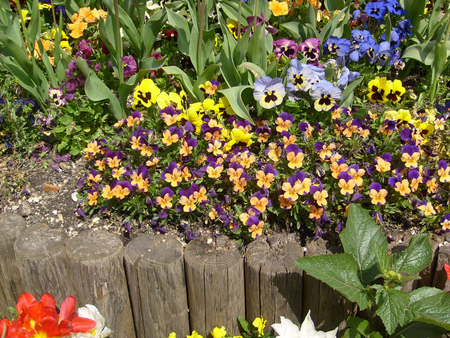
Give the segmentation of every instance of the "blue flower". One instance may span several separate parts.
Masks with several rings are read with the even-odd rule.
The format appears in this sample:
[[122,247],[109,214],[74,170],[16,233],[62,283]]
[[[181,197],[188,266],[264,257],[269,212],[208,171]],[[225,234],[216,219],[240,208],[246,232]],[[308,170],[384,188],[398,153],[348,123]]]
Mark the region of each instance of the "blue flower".
[[387,10],[390,12],[388,13],[395,14],[404,16],[407,14],[406,10],[404,10],[398,2],[397,0],[387,0],[386,4]]
[[298,59],[294,59],[290,61],[291,67],[287,70],[286,77],[288,84],[288,90],[292,89],[295,91],[306,91],[310,89],[312,85],[316,83],[325,78],[325,74],[324,70],[318,67],[306,64],[302,64]]
[[383,21],[383,16],[387,13],[387,9],[385,3],[383,2],[370,2],[366,4],[365,11],[369,17],[372,17],[379,21]]
[[273,79],[269,76],[265,76],[257,79],[254,83],[254,89],[253,96],[256,101],[259,102],[262,107],[266,109],[270,109],[281,104],[285,95],[286,95],[286,91],[281,78],[278,77]]
[[363,56],[367,56],[369,60],[369,63],[373,63],[376,61],[379,48],[379,44],[377,44],[373,41],[374,42],[363,42],[360,46],[360,55]]
[[347,56],[350,51],[351,46],[351,42],[348,40],[343,38],[339,38],[335,36],[331,36],[324,44],[323,47],[324,53],[325,55],[334,54],[341,57]]
[[390,43],[386,41],[380,42],[379,49],[377,54],[379,62],[383,67],[386,62],[393,54]]

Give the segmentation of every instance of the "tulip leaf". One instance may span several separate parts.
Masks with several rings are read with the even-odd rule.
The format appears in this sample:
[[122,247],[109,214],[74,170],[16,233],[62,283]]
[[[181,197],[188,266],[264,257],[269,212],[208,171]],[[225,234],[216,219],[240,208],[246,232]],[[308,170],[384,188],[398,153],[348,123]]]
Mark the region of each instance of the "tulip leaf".
[[204,97],[204,93],[200,88],[199,90],[199,86],[203,84],[207,81],[211,81],[217,69],[217,68],[221,66],[220,64],[213,64],[206,68],[203,72],[198,78],[193,85],[193,90],[196,95],[196,96],[200,101]]
[[341,232],[340,236],[345,252],[351,255],[356,262],[358,269],[358,276],[363,284],[367,284],[373,281],[380,272],[377,263],[377,258],[374,250],[374,246],[379,246],[379,248],[387,252],[388,250],[388,244],[386,239],[367,211],[360,206],[355,204],[351,204],[345,229]]
[[163,67],[163,69],[166,73],[172,75],[179,80],[180,80],[188,96],[189,96],[193,99],[197,97],[196,96],[193,90],[193,84],[191,79],[184,71],[179,68],[175,66],[167,66]]
[[[436,41],[433,40],[419,44],[407,47],[402,55],[403,58],[408,59],[414,59],[426,65],[431,66],[436,58],[435,51],[436,53]],[[446,57],[449,53],[450,47],[450,41],[447,41],[446,45]]]
[[351,107],[353,101],[355,88],[363,81],[364,77],[365,76],[360,76],[360,77],[356,79],[349,84],[347,86],[344,90],[342,96],[342,98],[340,104],[341,107]]
[[181,52],[186,55],[189,55],[189,50],[191,31],[189,24],[186,18],[181,15],[170,10],[167,10],[168,20],[170,24],[177,30],[178,38],[177,40],[178,46]]
[[248,85],[240,85],[242,86],[237,86],[225,89],[219,90],[218,92],[224,95],[228,100],[231,106],[231,107],[238,116],[254,124],[254,122],[249,113],[248,107],[248,103],[244,103],[243,98],[244,95],[247,99],[252,93],[252,87]]
[[[220,1],[220,6],[224,13],[227,17],[236,21],[238,21],[238,16],[239,18],[238,11],[239,3],[236,1],[225,0],[227,1]],[[241,24],[243,28],[247,23],[246,18],[247,20],[247,17],[254,15],[251,9],[246,3],[242,2],[241,5]]]
[[358,304],[361,310],[363,310],[368,307],[369,302],[366,288],[364,286],[360,281],[358,277],[358,267],[353,257],[347,253],[341,253],[343,254],[324,255],[309,257],[302,257],[296,260],[297,266],[313,277],[320,280],[343,295],[349,300]]

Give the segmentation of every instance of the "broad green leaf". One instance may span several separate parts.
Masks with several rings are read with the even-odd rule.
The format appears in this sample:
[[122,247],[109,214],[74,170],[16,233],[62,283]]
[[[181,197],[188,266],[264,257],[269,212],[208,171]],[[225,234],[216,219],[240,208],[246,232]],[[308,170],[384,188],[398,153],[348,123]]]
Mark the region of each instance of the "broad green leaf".
[[245,332],[250,333],[250,326],[248,322],[242,316],[238,316],[238,320],[241,326],[244,330]]
[[192,80],[184,71],[179,68],[175,66],[166,66],[162,68],[165,72],[172,75],[179,80],[180,80],[185,90],[189,97],[193,98],[192,99],[196,98],[196,96],[193,90],[193,85]]
[[359,338],[363,337],[356,329],[352,328],[347,328],[343,336],[343,338]]
[[403,324],[405,320],[405,310],[410,302],[410,296],[407,292],[400,290],[392,289],[386,290],[383,286],[379,285],[375,285],[371,287],[377,291],[376,296],[377,312],[376,310],[377,315],[381,318],[385,326],[388,333],[392,334],[398,326]]
[[351,107],[354,95],[354,91],[359,84],[363,81],[364,77],[365,76],[360,76],[360,77],[351,82],[344,90],[342,96],[342,98],[340,104],[341,107]]
[[265,28],[263,25],[259,25],[256,29],[249,41],[248,50],[248,60],[261,68],[265,71],[267,68],[267,54],[265,51],[265,44],[264,46],[265,38]]
[[350,316],[346,321],[348,327],[354,328],[357,332],[365,337],[366,337],[370,334],[371,330],[370,325],[368,321],[358,317]]
[[422,287],[415,290],[410,293],[411,297],[410,304],[405,310],[412,319],[411,320],[417,321],[439,326],[445,328],[447,331],[450,330],[450,294],[444,292],[438,289],[430,287]]
[[362,284],[367,284],[373,281],[380,272],[378,268],[376,257],[374,250],[374,246],[378,246],[387,252],[388,250],[388,244],[386,239],[367,211],[360,206],[355,204],[351,204],[347,220],[346,227],[340,234],[340,238],[346,253],[350,254],[356,262],[358,269],[358,275]]
[[341,10],[345,5],[344,0],[325,0],[324,3],[325,7],[327,10],[330,13],[336,10]]
[[429,324],[420,322],[411,322],[403,327],[396,330],[392,337],[399,338],[421,338],[425,337],[430,338],[440,338],[445,334],[447,330],[441,327]]
[[443,22],[443,21],[440,16],[441,16],[441,5],[443,1],[444,0],[435,0],[433,4],[433,9],[431,15],[430,14],[427,30],[427,36],[429,40],[433,37],[434,33],[439,27]]
[[300,38],[304,39],[304,36],[299,32],[304,28],[300,28],[304,25],[303,24],[295,21],[291,21],[282,24],[280,25],[290,33],[294,40],[299,40]]
[[361,283],[358,277],[358,267],[353,257],[347,253],[342,254],[324,255],[309,257],[303,257],[296,260],[297,266],[302,269],[315,278],[320,280],[328,285],[335,290],[339,292],[349,300],[358,304],[361,310],[363,310],[368,307],[369,302],[366,288]]
[[245,59],[246,58],[249,45],[249,39],[251,30],[249,28],[241,37],[233,50],[233,60],[235,65],[240,65]]
[[179,14],[175,13],[170,10],[167,10],[168,20],[171,25],[177,30],[178,36],[177,42],[179,47],[180,51],[186,55],[189,55],[189,48],[191,32],[187,19]]
[[218,58],[218,62],[222,64],[221,71],[222,74],[228,87],[233,87],[241,84],[241,78],[236,68],[233,58],[233,54],[237,44],[236,40],[229,30],[223,17],[221,15],[219,10],[218,12],[218,16],[224,42],[220,54]]
[[328,39],[331,35],[336,36],[340,38],[341,36],[337,35],[336,30],[337,27],[341,18],[343,18],[346,13],[347,9],[348,8],[343,8],[342,11],[326,24],[324,28],[321,30],[320,35],[320,40],[323,41],[327,41]]
[[407,12],[406,18],[410,20],[413,27],[417,27],[418,23],[421,21],[427,2],[427,0],[413,0],[415,1],[407,0],[398,0],[401,5]]
[[44,64],[51,86],[55,88],[59,87],[59,84],[54,71],[53,66],[52,66],[49,58],[40,40],[37,41],[40,51],[41,55],[41,59]]
[[392,268],[392,256],[389,255],[388,251],[383,248],[379,246],[375,245],[373,249],[375,253],[378,265],[380,272],[382,272],[386,270],[391,270]]
[[242,85],[220,90],[218,92],[224,95],[228,100],[231,106],[231,107],[238,116],[254,124],[255,124],[252,118],[249,113],[248,106],[248,102],[244,104],[243,96],[248,97],[253,93],[251,86],[247,85]]
[[39,1],[37,0],[33,0],[31,6],[30,14],[31,16],[30,22],[27,28],[27,30],[26,34],[28,37],[28,47],[32,55],[35,48],[35,42],[38,38],[39,33],[40,34],[41,25],[40,18],[41,20],[40,12],[38,6]]
[[[431,66],[434,61],[436,56],[435,53],[436,41],[423,42],[424,43],[407,47],[402,55],[402,58],[408,59],[414,59],[421,62],[426,65]],[[450,49],[450,41],[446,42],[447,57],[450,53],[449,51]]]
[[418,234],[413,236],[409,245],[403,252],[399,253],[395,253],[392,255],[393,259],[393,265],[392,270],[398,273],[403,273],[416,274],[418,273],[428,266],[432,259],[432,250],[431,245],[429,241],[429,235],[423,234]]
[[142,34],[143,52],[141,58],[147,57],[153,50],[153,46],[160,31],[162,27],[167,21],[167,15],[165,10],[162,10],[152,15],[144,27],[141,34]]
[[[229,0],[225,1],[221,1],[219,2],[224,14],[229,18],[238,21],[238,9],[239,3],[236,1],[232,1]],[[246,3],[242,2],[241,6],[241,24],[243,28],[246,24],[247,26],[247,20],[246,22],[247,17],[252,16],[253,14],[251,9]]]
[[307,15],[306,19],[307,19],[306,23],[311,25],[314,27],[316,27],[316,14],[315,9],[312,3],[308,3]]
[[240,69],[246,69],[250,71],[255,77],[256,78],[262,77],[266,75],[264,71],[260,67],[253,63],[249,62],[244,62],[237,68]]

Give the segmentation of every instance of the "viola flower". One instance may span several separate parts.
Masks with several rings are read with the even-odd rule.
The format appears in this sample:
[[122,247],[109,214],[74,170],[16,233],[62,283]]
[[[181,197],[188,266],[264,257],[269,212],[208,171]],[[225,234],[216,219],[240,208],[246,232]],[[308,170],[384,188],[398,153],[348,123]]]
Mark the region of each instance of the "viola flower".
[[406,178],[402,180],[400,175],[399,173],[397,177],[390,177],[388,181],[389,185],[393,186],[395,191],[399,192],[401,196],[405,197],[409,195],[411,192],[411,190],[409,186],[409,182]]
[[370,92],[368,95],[369,101],[374,102],[379,102],[384,103],[388,101],[389,100],[386,96],[390,91],[392,87],[392,82],[387,80],[385,76],[381,78],[377,77],[368,84]]
[[320,182],[320,186],[318,187],[314,185],[310,187],[310,192],[313,196],[314,199],[317,204],[317,205],[322,207],[327,205],[327,201],[328,193],[327,191],[323,189],[323,186]]
[[275,121],[275,123],[277,126],[276,128],[277,132],[288,131],[294,121],[294,116],[290,114],[284,112],[280,114]]
[[440,182],[445,183],[450,182],[450,166],[448,166],[447,161],[443,160],[440,160],[438,163],[438,172],[437,172],[440,178],[439,177]]
[[391,170],[391,166],[392,156],[391,157],[390,153],[386,153],[381,156],[376,157],[375,160],[376,165],[375,166],[376,170],[381,173],[388,172]]
[[203,119],[202,121],[203,114],[200,114],[194,105],[191,105],[187,110],[185,113],[180,114],[178,119],[180,123],[184,120],[190,122],[195,128],[195,132],[198,136],[201,132],[201,126],[203,123]]
[[275,180],[275,176],[277,176],[278,172],[269,164],[267,164],[267,165],[264,170],[265,171],[260,170],[256,172],[255,176],[256,176],[258,188],[259,187],[263,189],[269,189],[271,185],[271,183]]
[[276,47],[273,51],[278,59],[284,56],[287,58],[292,59],[297,55],[298,49],[299,48],[295,41],[283,38],[272,42],[272,46]]
[[316,142],[314,145],[314,147],[316,151],[323,160],[328,159],[332,156],[332,152],[335,150],[336,146],[334,142],[333,142],[329,144],[328,145],[323,142]]
[[127,124],[127,127],[131,128],[135,126],[139,125],[142,119],[142,116],[139,111],[133,111],[133,113],[126,118],[124,122],[128,123]]
[[330,165],[330,169],[332,173],[332,177],[333,177],[336,179],[338,179],[338,177],[341,172],[345,172],[348,170],[348,166],[345,162],[341,161],[340,162],[336,161],[332,161],[332,164]]
[[121,152],[113,152],[109,151],[105,154],[106,160],[106,162],[111,169],[112,169],[116,168],[120,166],[120,163],[123,157],[123,153]]
[[294,204],[294,201],[292,201],[284,197],[284,195],[279,195],[278,199],[280,203],[280,207],[283,209],[287,210],[291,209]]
[[410,183],[410,188],[412,192],[414,192],[418,190],[419,186],[419,184],[423,182],[423,178],[420,173],[419,170],[415,169],[411,169],[408,174],[408,178],[411,180]]
[[266,207],[270,207],[272,204],[269,198],[265,195],[264,195],[260,192],[256,192],[251,196],[250,200],[250,204],[255,208],[261,213],[265,212],[266,211]]
[[282,144],[278,144],[274,142],[271,142],[265,150],[265,155],[269,157],[273,162],[278,162],[283,150],[283,146]]
[[256,101],[259,102],[262,107],[266,109],[270,109],[281,104],[285,95],[286,95],[286,91],[281,78],[278,77],[273,79],[269,76],[265,76],[257,79],[254,83],[254,89],[253,96]]
[[340,191],[342,195],[350,195],[354,193],[354,189],[356,186],[356,182],[354,181],[352,176],[351,176],[346,172],[340,172],[338,176],[339,180],[338,185],[341,189]]
[[295,177],[296,181],[295,180],[295,185],[298,185],[298,192],[296,192],[300,195],[305,195],[309,193],[310,191],[311,186],[312,182],[310,178],[307,178],[308,174],[302,171],[297,171],[297,173],[296,174],[291,176],[291,177]]
[[183,100],[182,95],[185,95],[184,91],[181,91],[180,94],[173,92],[168,93],[166,92],[162,92],[158,95],[157,99],[157,103],[160,109],[160,113],[163,119],[165,119],[167,115],[173,116],[182,113],[184,110],[184,104]]
[[144,165],[140,165],[137,171],[132,171],[134,172],[130,175],[131,181],[131,185],[138,188],[140,191],[144,192],[148,192],[148,187],[151,181],[147,167]]
[[359,47],[360,55],[361,57],[366,56],[368,57],[370,65],[371,64],[373,64],[377,59],[378,52],[380,46],[373,39],[371,40],[365,41],[361,43]]
[[360,169],[358,165],[356,164],[352,164],[354,165],[350,165],[347,171],[350,176],[352,177],[355,182],[356,186],[359,187],[363,185],[363,181],[362,177],[363,177],[366,171],[364,169]]
[[422,211],[423,211],[425,216],[429,216],[436,215],[436,212],[431,202],[429,202],[424,201],[420,203],[417,208],[418,209]]
[[162,142],[168,147],[175,143],[176,143],[182,138],[183,134],[183,133],[182,129],[174,126],[173,126],[163,132],[163,135]]
[[369,17],[372,17],[381,22],[383,20],[383,16],[387,13],[387,9],[385,3],[383,2],[370,2],[366,4],[365,11]]
[[58,107],[60,106],[64,106],[67,102],[67,100],[62,89],[63,88],[53,88],[53,87],[49,89],[49,97],[53,104]]
[[380,65],[384,66],[384,65],[388,59],[392,57],[394,54],[393,50],[389,42],[385,41],[384,41],[379,44],[379,48],[377,53],[376,55],[380,64]]
[[169,41],[174,40],[172,41],[176,41],[178,36],[178,34],[176,29],[168,30],[170,29],[165,29],[162,34],[165,39]]
[[450,231],[450,213],[446,213],[441,219],[440,222],[441,228],[442,226],[442,231],[446,231],[444,232]]
[[187,188],[189,189],[181,189],[179,195],[180,193],[180,197],[179,201],[182,206],[183,204],[183,211],[186,212],[191,212],[195,210],[197,206],[196,207],[197,198],[196,198],[194,193],[191,188]]
[[261,143],[263,143],[267,142],[269,137],[272,132],[272,130],[267,126],[263,126],[261,127],[257,127],[255,130],[256,135],[257,133],[257,141]]
[[87,182],[89,186],[92,186],[102,181],[102,177],[96,170],[92,169],[91,169],[87,177]]
[[87,157],[88,155],[88,159],[91,159],[96,155],[101,152],[101,147],[100,142],[97,142],[97,140],[95,140],[88,143],[86,148],[83,149],[83,150],[86,154]]
[[208,164],[206,168],[206,172],[208,173],[208,177],[214,179],[219,179],[223,170],[223,165],[221,164],[219,164],[213,161]]
[[134,189],[134,188],[130,183],[129,181],[115,181],[111,186],[112,189],[111,192],[114,196],[115,197],[121,200],[130,194]]
[[336,100],[340,100],[342,97],[342,91],[337,87],[336,87],[330,82],[326,80],[322,80],[318,83],[313,85],[312,88],[311,98],[314,102],[314,108],[318,111],[328,111],[332,109],[336,105]]
[[133,95],[134,100],[133,109],[141,105],[148,108],[153,104],[157,102],[157,98],[161,91],[160,90],[151,79],[144,79],[135,89]]
[[307,58],[307,61],[312,62],[316,62],[320,56],[320,52],[319,47],[321,42],[320,39],[314,38],[309,38],[304,41],[304,42],[299,44],[298,50],[303,54],[303,56]]
[[299,91],[308,91],[312,86],[314,84],[325,78],[325,74],[324,70],[318,67],[307,64],[302,64],[298,59],[294,59],[290,61],[290,69],[289,67],[286,74],[286,78],[288,82],[288,90]]
[[210,83],[210,81],[207,81],[203,84],[199,85],[199,89],[206,93],[208,95],[214,95],[217,89],[219,89],[220,85],[220,82],[215,79],[212,79]]
[[321,218],[324,213],[324,208],[319,208],[315,205],[310,203],[309,208],[310,211],[309,218],[313,220],[318,220]]
[[164,188],[163,188],[161,192],[161,196],[156,197],[156,204],[160,206],[161,208],[166,209],[170,209],[172,206],[172,200],[174,193],[170,188],[166,187]]
[[90,206],[95,205],[97,205],[97,200],[99,196],[97,191],[93,189],[89,189],[88,191],[87,200],[88,198],[88,203]]
[[136,62],[132,56],[124,56],[122,57],[123,69],[123,73],[124,77],[130,77],[135,74],[137,70],[137,66]]
[[239,145],[237,146],[243,145],[249,147],[252,143],[252,139],[251,139],[253,134],[245,132],[241,129],[237,128],[233,128],[231,132],[231,139],[226,145],[225,150],[228,151],[235,145]]
[[288,167],[292,169],[297,169],[301,168],[303,163],[304,155],[303,151],[296,145],[295,144],[291,144],[286,147],[286,158],[288,161]]
[[102,197],[106,199],[107,200],[112,199],[114,196],[114,194],[112,190],[110,185],[105,185],[102,189]]
[[287,15],[289,11],[288,3],[284,1],[278,2],[280,1],[274,0],[273,0],[269,2],[269,9],[273,12],[271,13],[275,16]]
[[249,226],[249,229],[248,229],[252,237],[252,238],[256,238],[260,236],[261,236],[264,224],[264,222],[259,220],[257,216],[250,216],[247,221],[247,225]]
[[182,141],[182,145],[179,152],[181,156],[185,157],[191,154],[192,154],[194,148],[197,147],[198,143],[196,139],[194,138],[190,138]]
[[162,171],[161,175],[161,179],[162,179],[171,184],[172,188],[173,187],[179,186],[182,180],[182,173],[175,162],[172,161],[167,168]]
[[437,184],[436,178],[432,178],[432,179],[426,181],[427,191],[427,192],[431,194],[436,193],[439,187],[438,182]]
[[370,191],[369,196],[371,199],[371,203],[375,205],[384,205],[386,202],[387,190],[382,188],[380,184],[376,182],[373,182],[369,187]]
[[114,179],[118,179],[123,175],[125,174],[127,170],[126,171],[125,167],[119,167],[121,168],[116,168],[112,170],[112,174],[111,175]]
[[392,102],[396,103],[400,101],[401,97],[405,92],[406,91],[404,87],[402,86],[402,82],[399,80],[394,80],[392,83],[392,85],[389,90],[390,91],[386,94],[386,98]]
[[405,164],[405,166],[409,168],[418,166],[418,161],[420,158],[420,149],[416,146],[410,145],[406,145],[401,148],[402,155],[401,159]]
[[280,132],[283,139],[282,138],[282,142],[286,148],[288,145],[295,144],[297,140],[297,136],[295,135],[291,135],[289,132],[285,131]]

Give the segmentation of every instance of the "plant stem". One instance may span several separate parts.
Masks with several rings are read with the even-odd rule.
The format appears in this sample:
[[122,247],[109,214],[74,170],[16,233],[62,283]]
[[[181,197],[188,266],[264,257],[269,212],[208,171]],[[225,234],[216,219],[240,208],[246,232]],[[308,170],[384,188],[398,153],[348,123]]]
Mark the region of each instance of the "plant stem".
[[204,20],[204,16],[206,0],[198,0],[199,25],[199,36],[197,54],[197,65],[198,70],[197,72],[199,76],[203,71],[203,61],[202,48],[203,40]]
[[124,83],[123,66],[122,58],[123,54],[122,46],[122,42],[120,34],[120,26],[119,15],[118,0],[114,0],[114,9],[116,28],[115,34],[116,46],[117,53],[118,59],[117,61],[118,65],[118,71],[119,85],[123,83]]
[[242,4],[242,0],[237,0],[239,1],[238,6],[238,18],[237,35],[237,41],[239,42],[241,34],[241,16]]

